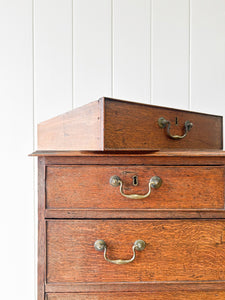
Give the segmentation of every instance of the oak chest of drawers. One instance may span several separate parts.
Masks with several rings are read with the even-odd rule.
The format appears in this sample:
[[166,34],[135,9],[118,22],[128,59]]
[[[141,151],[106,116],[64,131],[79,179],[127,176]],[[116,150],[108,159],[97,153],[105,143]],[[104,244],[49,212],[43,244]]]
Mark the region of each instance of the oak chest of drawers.
[[128,154],[65,152],[39,152],[39,217],[38,300],[129,299],[225,299],[225,225],[224,194],[225,154],[221,151],[199,152],[195,151],[175,152],[166,151],[147,154]]
[[34,154],[38,156],[39,168],[38,300],[89,300],[121,299],[130,300],[149,299],[165,300],[181,299],[210,300],[225,299],[225,212],[224,207],[225,185],[225,153],[221,151],[222,145],[222,117],[208,115],[110,99],[103,98],[99,100],[40,124],[38,136],[39,151]]

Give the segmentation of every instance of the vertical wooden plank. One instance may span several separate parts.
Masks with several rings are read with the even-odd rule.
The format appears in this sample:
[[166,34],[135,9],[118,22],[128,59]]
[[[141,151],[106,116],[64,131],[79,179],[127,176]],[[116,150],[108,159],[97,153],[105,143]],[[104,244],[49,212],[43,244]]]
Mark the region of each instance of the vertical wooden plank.
[[37,105],[37,122],[40,122],[56,115],[64,112],[72,108],[72,0],[39,0],[35,2],[35,85],[35,94]]
[[114,0],[113,3],[113,96],[116,98],[131,100],[150,103],[150,0]]
[[189,70],[189,0],[152,0],[152,71],[152,90],[153,104],[186,109],[188,108]]
[[29,300],[34,299],[35,288],[34,287],[34,228],[33,211],[34,207],[33,198],[33,173],[32,169],[33,165],[32,159],[27,157],[33,148],[33,103],[32,60],[32,1],[28,0],[2,0],[0,3],[0,34],[1,38],[0,57],[0,97],[1,101],[0,120],[0,127],[1,145],[0,149],[1,161],[1,206],[0,229],[1,242],[0,253],[0,265],[1,299],[8,300],[15,299],[22,300]]
[[73,7],[73,14],[74,56],[74,101],[76,107],[98,99],[103,96],[111,96],[111,0],[74,0]]
[[225,0],[195,0],[191,2],[191,101],[193,110],[202,111],[209,113],[220,114],[225,114]]

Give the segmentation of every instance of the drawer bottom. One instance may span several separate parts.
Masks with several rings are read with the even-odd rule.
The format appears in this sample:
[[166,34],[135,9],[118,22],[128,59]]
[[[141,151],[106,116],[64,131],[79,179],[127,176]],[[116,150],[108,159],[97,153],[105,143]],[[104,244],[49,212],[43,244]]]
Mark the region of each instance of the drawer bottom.
[[139,299],[146,300],[188,300],[225,300],[225,291],[177,291],[179,292],[174,291],[172,292],[155,292],[151,293],[147,292],[136,292],[138,293],[131,292],[99,293],[62,293],[64,294],[56,293],[52,294],[47,294],[47,300],[105,300],[109,299],[112,300],[141,300]]

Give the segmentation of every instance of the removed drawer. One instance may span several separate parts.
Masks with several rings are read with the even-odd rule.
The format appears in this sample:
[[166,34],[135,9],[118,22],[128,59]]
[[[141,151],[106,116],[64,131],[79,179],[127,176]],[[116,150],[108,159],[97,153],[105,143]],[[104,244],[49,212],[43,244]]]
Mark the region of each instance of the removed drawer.
[[46,173],[46,208],[85,209],[146,209],[150,208],[169,209],[198,209],[203,208],[224,209],[224,167],[216,166],[127,166],[81,165],[63,165],[61,166],[48,166]]
[[197,150],[216,149],[223,149],[222,134],[223,117],[193,112],[125,101],[123,101],[107,98],[103,98],[88,104],[43,122],[38,125],[38,150],[83,150],[100,151],[98,150],[122,151],[172,149],[193,149]]

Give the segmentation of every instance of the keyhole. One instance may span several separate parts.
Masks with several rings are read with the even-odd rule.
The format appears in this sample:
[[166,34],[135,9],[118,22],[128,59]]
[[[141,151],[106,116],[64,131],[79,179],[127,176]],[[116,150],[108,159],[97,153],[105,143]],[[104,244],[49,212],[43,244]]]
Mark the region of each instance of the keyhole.
[[137,186],[138,184],[138,176],[136,175],[132,177],[133,179],[133,186]]

